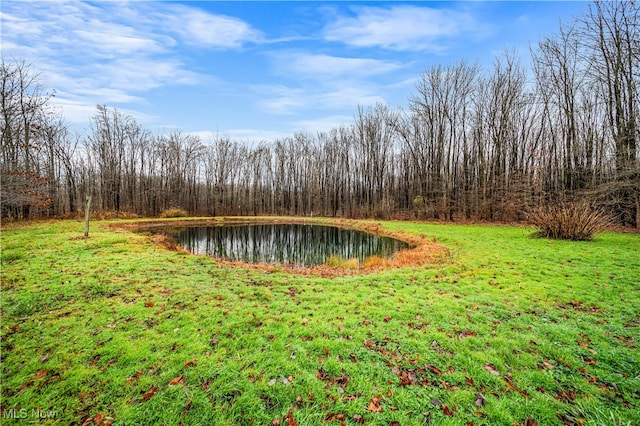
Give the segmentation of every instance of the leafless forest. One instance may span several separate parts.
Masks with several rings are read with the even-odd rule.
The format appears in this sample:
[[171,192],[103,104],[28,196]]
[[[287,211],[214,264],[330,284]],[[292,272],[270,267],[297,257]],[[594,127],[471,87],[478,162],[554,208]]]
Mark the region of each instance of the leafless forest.
[[383,105],[359,106],[351,123],[320,134],[300,133],[274,141],[252,145],[221,135],[202,140],[179,130],[157,135],[143,128],[134,118],[108,106],[99,106],[85,133],[72,133],[51,104],[51,92],[33,66],[17,58],[2,58],[2,164],[2,218],[17,219],[74,215],[82,210],[85,197],[91,195],[96,213],[119,212],[153,217],[170,208],[181,208],[194,215],[312,215],[356,217],[495,220],[522,221],[533,207],[562,200],[586,200],[609,211],[621,225],[640,227],[640,96],[640,14],[637,2],[592,2],[578,19],[531,45],[531,57],[524,60],[508,52],[497,58],[490,70],[468,61],[430,67],[421,74],[405,109],[399,110]]

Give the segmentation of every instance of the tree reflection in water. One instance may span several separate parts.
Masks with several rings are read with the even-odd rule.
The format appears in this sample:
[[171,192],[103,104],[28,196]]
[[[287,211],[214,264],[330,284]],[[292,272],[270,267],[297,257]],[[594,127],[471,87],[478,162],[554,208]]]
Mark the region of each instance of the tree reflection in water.
[[337,256],[344,259],[357,259],[361,262],[368,257],[375,255],[383,257],[390,256],[398,251],[410,247],[407,243],[392,238],[370,234],[360,231],[329,226],[298,224],[245,224],[235,225],[196,227],[182,228],[179,233],[173,235],[178,243],[191,252],[234,261],[241,261],[249,263],[276,263],[308,267],[325,263],[330,256]]

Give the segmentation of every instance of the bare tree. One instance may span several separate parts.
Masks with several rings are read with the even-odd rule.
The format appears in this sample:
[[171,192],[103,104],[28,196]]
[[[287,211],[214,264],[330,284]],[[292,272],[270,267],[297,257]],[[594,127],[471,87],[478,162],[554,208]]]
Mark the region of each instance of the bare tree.
[[22,61],[6,62],[3,56],[0,71],[1,97],[0,101],[1,139],[1,158],[0,171],[2,179],[1,201],[2,205],[2,217],[29,218],[34,207],[47,211],[53,200],[50,194],[49,180],[52,174],[46,169],[53,166],[52,162],[42,162],[42,155],[46,156],[48,137],[54,136],[47,132],[62,131],[65,126],[57,126],[58,115],[49,102],[53,94],[46,93],[40,82],[40,75],[32,70],[31,66]]
[[581,24],[580,43],[585,47],[585,59],[592,65],[589,69],[589,75],[599,86],[599,94],[603,97],[609,129],[615,148],[615,186],[606,186],[624,223],[640,227],[640,164],[638,148],[638,141],[640,137],[640,56],[640,9],[637,2],[633,0],[612,2],[596,1],[590,6],[588,11],[579,22]]

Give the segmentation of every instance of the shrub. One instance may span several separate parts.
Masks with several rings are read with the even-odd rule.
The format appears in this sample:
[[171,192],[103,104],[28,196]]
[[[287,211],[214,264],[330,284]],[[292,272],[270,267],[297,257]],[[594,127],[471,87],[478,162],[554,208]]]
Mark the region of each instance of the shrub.
[[539,236],[555,239],[577,240],[592,240],[595,234],[604,230],[612,223],[611,218],[601,209],[592,207],[587,201],[573,202],[562,202],[550,203],[534,210],[529,216],[530,222],[536,227]]
[[341,257],[336,255],[332,255],[325,261],[325,265],[336,268],[353,269],[358,269],[359,265],[359,261],[357,258],[351,259],[345,259]]
[[161,218],[169,218],[186,217],[189,215],[187,211],[183,209],[179,208],[171,208],[163,211],[160,215]]

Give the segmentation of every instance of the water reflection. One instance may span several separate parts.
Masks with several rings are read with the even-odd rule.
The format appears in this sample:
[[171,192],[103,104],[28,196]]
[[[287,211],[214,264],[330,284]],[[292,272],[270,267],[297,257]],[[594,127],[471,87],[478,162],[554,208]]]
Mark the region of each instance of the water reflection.
[[325,263],[330,256],[337,256],[346,259],[358,258],[360,262],[373,255],[387,257],[400,250],[408,247],[408,243],[386,237],[369,234],[360,231],[328,226],[297,224],[245,224],[239,225],[196,227],[188,227],[173,235],[181,246],[193,253],[202,254],[234,261],[242,261],[250,263],[275,263],[305,266],[312,266]]

